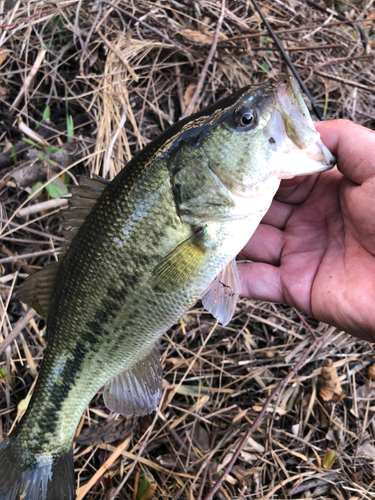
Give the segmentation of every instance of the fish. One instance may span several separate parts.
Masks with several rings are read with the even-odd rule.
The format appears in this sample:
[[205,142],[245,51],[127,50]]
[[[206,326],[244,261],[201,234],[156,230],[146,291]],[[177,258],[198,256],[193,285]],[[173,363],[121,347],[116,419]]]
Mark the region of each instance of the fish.
[[19,288],[19,298],[46,318],[46,349],[36,385],[27,409],[19,423],[0,445],[0,500],[69,500],[75,498],[72,442],[82,414],[92,398],[103,387],[104,402],[109,409],[128,416],[145,415],[155,410],[162,395],[162,372],[158,350],[158,341],[163,333],[200,299],[208,310],[224,325],[228,324],[234,313],[241,286],[235,259],[256,229],[269,207],[282,179],[321,172],[334,167],[335,159],[321,141],[295,80],[291,77],[259,85],[249,85],[195,114],[174,124],[135,156],[111,182],[97,176],[79,178],[79,185],[71,187],[70,207],[64,211],[63,231],[66,238],[59,261],[30,276]]

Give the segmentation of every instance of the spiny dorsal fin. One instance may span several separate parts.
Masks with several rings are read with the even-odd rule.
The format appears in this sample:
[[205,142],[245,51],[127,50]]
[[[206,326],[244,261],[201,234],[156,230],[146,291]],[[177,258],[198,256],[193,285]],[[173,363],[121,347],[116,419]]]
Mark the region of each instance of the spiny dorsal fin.
[[129,416],[140,416],[148,414],[155,410],[160,399],[162,391],[162,370],[160,362],[158,350],[155,348],[129,369],[121,373],[109,381],[104,387],[103,396],[105,404],[108,408],[118,413]]
[[[66,240],[62,246],[62,252],[59,256],[60,261],[65,254],[77,232],[104,189],[110,182],[98,176],[94,175],[93,179],[82,176],[78,176],[79,186],[70,186],[70,191],[73,195],[68,201],[70,207],[62,212],[65,219],[62,223],[64,229],[63,232]],[[56,276],[61,263],[55,263],[28,277],[18,289],[17,293],[21,301],[34,308],[38,314],[47,319],[51,301],[55,292]]]
[[17,294],[21,301],[34,308],[39,315],[46,319],[47,319],[51,301],[55,292],[56,276],[59,270],[61,263],[57,262],[50,265],[44,269],[33,274],[26,279],[20,286],[17,291]]
[[65,220],[62,221],[63,231],[62,232],[66,239],[65,243],[62,246],[62,252],[59,256],[60,261],[64,256],[77,232],[92,208],[100,197],[104,189],[110,182],[94,174],[93,178],[89,178],[84,176],[77,176],[79,184],[79,186],[74,185],[69,186],[69,190],[72,195],[72,197],[68,199],[69,208],[61,211]]
[[238,296],[241,292],[241,284],[235,259],[233,259],[218,275],[202,295],[201,299],[204,306],[217,320],[225,326],[230,322],[234,314]]

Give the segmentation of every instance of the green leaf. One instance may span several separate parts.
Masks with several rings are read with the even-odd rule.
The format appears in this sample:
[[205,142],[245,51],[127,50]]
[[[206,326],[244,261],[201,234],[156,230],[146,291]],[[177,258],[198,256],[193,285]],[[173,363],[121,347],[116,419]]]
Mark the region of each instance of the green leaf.
[[11,152],[12,160],[15,165],[17,165],[17,156],[16,151],[14,146],[11,147]]
[[267,44],[265,45],[272,43],[272,39],[267,36],[261,36],[261,43],[263,44]]
[[68,143],[69,141],[70,143],[74,136],[74,124],[73,119],[71,115],[68,115],[67,120],[67,129]]
[[52,160],[48,159],[44,154],[37,154],[36,156],[43,161],[49,162],[48,163],[52,166],[57,166],[57,163]]
[[34,147],[39,148],[37,149],[42,149],[40,145],[31,139],[27,138],[24,138],[24,142],[28,143],[29,144]]
[[66,153],[66,150],[59,148],[58,148],[54,146],[50,146],[45,149],[46,154],[53,154],[57,152],[64,153]]
[[271,68],[269,64],[264,60],[263,60],[261,64],[262,67],[267,73],[270,72]]
[[0,376],[4,378],[5,380],[6,376],[6,370],[3,368],[1,368],[0,371]]
[[328,448],[327,449],[323,458],[322,465],[322,467],[329,469],[333,469],[332,468],[337,457],[338,456],[336,452]]
[[42,118],[43,121],[47,121],[50,120],[50,116],[51,114],[50,110],[50,106],[46,106],[46,107],[43,113]]
[[46,190],[50,197],[54,199],[59,198],[68,194],[68,190],[66,186],[61,180],[60,178],[56,178],[55,180],[50,183],[46,186]]
[[72,182],[72,178],[70,174],[69,176],[69,172],[66,172],[61,176],[63,181],[65,185],[70,185],[74,182]]
[[[33,187],[32,185],[31,191],[31,195],[40,189],[43,185],[41,182],[37,182]],[[32,198],[33,199],[36,197]],[[40,194],[39,192],[38,194]]]
[[150,500],[152,497],[155,491],[157,485],[156,485],[154,477],[148,472],[146,470],[141,476],[137,493],[136,498],[136,500]]

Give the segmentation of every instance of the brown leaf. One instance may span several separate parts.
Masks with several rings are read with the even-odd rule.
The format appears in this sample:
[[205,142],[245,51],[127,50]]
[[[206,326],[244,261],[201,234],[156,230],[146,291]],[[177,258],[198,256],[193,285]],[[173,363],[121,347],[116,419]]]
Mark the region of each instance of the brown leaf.
[[324,363],[321,372],[321,386],[319,392],[320,397],[327,402],[331,401],[336,402],[340,401],[346,396],[343,390],[336,370],[331,359],[327,359]]
[[111,443],[118,440],[123,440],[131,434],[132,428],[131,426],[125,426],[123,421],[119,420],[113,420],[108,422],[106,421],[93,426],[84,428],[81,432],[80,435],[75,437],[74,439],[78,444],[91,445],[95,446],[101,444]]
[[189,84],[184,93],[183,100],[185,105],[188,106],[192,98],[197,86],[195,85],[197,84]]
[[157,462],[162,466],[168,469],[176,470],[180,470],[179,463],[180,462],[176,460],[176,457],[171,454],[165,454],[157,457]]
[[[203,33],[199,31],[188,29],[183,30],[178,33],[192,42],[197,43],[212,44],[215,33],[215,31],[207,31]],[[218,40],[226,40],[227,36],[223,33],[220,32],[219,35]]]
[[[6,137],[5,140],[5,144],[3,150],[3,152],[5,152],[9,150],[13,147],[13,145]],[[0,96],[1,94],[1,86],[0,88]]]
[[375,381],[371,380],[368,380],[364,385],[357,387],[356,391],[357,407],[360,409],[366,408],[369,400],[370,402],[375,399]]
[[0,51],[0,65],[3,64],[3,63],[7,58],[9,54],[9,51],[4,49],[3,49],[1,50]]
[[375,461],[375,447],[369,442],[367,442],[359,447],[357,450],[357,454],[358,456],[362,456],[368,458],[373,461],[374,459]]
[[140,500],[151,500],[157,487],[157,484],[156,483],[150,484],[145,493],[141,496]]
[[195,445],[196,446],[201,450],[204,452],[208,451],[210,447],[209,442],[209,436],[207,431],[200,424],[196,424],[193,435],[193,441]]
[[368,374],[367,372],[369,378],[373,380],[375,380],[375,363],[371,365],[368,370]]
[[357,483],[357,484],[362,481],[363,476],[364,472],[361,468],[360,470],[356,471],[351,474],[351,478],[353,482]]
[[[192,358],[184,359],[186,358],[174,357],[170,357],[166,359],[166,363],[172,364],[174,369],[183,368],[188,368],[192,362]],[[194,370],[198,370],[202,367],[198,359],[193,364],[192,368],[190,369]]]
[[240,483],[241,486],[250,487],[251,485],[251,478],[248,476],[252,473],[250,471],[238,465],[235,465],[232,469],[232,471],[233,475],[237,478]]
[[9,90],[7,88],[3,87],[0,85],[0,97],[2,97],[6,96],[9,92]]

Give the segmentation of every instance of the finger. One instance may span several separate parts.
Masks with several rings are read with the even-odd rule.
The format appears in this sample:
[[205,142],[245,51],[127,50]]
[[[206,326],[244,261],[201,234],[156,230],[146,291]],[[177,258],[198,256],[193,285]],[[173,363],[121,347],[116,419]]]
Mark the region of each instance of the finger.
[[375,176],[375,132],[347,120],[334,120],[325,122],[316,123],[317,130],[321,135],[321,139],[328,148],[338,159],[338,168],[342,174],[357,184],[361,184],[368,178]]
[[365,182],[360,186],[354,184],[350,180],[345,178],[341,185],[341,192],[343,211],[348,221],[350,231],[362,245],[371,255],[375,255],[375,177]]
[[260,224],[255,232],[249,241],[240,253],[239,256],[240,259],[247,259],[258,262],[262,262],[274,265],[279,265],[281,252],[284,244],[284,232],[274,227],[264,224]]
[[280,187],[277,192],[275,196],[276,199],[285,203],[300,204],[306,200],[310,194],[320,174],[314,174],[316,175],[294,177],[296,178],[286,180],[281,182]]
[[281,282],[279,268],[263,263],[239,263],[238,268],[242,285],[242,291],[241,295],[248,298],[263,300],[270,302],[286,303]]
[[279,229],[284,229],[284,228],[294,209],[294,205],[292,204],[285,203],[275,200],[273,200],[271,205],[269,209],[265,215],[262,220],[262,224],[266,224],[275,227]]

